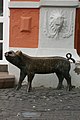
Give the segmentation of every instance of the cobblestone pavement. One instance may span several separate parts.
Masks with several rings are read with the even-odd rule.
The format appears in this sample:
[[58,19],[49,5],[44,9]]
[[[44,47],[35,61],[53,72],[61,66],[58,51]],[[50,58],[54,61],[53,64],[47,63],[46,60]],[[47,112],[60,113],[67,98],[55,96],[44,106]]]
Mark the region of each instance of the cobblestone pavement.
[[22,86],[22,88],[18,91],[15,90],[15,88],[5,89],[0,89],[0,120],[80,120],[80,88],[76,88],[71,91],[66,91],[66,89],[60,90],[56,90],[56,89],[40,87],[38,88],[33,88],[32,92],[26,93],[26,86]]

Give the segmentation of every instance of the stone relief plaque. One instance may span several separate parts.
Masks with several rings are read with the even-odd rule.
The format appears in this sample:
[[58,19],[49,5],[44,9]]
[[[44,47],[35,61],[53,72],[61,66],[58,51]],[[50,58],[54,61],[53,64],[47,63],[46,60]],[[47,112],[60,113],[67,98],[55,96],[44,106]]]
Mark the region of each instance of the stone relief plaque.
[[54,9],[51,11],[45,11],[44,27],[43,31],[45,35],[49,38],[53,38],[57,39],[62,38],[70,38],[68,37],[72,36],[73,32],[73,10],[69,11],[61,9],[56,8],[58,9]]
[[41,7],[40,20],[40,30],[39,43],[39,47],[44,48],[70,48],[70,49],[72,48],[73,50],[74,46],[74,36],[75,20],[75,8],[69,8],[65,7],[67,8],[61,7],[63,8],[59,7],[43,7],[42,9]]

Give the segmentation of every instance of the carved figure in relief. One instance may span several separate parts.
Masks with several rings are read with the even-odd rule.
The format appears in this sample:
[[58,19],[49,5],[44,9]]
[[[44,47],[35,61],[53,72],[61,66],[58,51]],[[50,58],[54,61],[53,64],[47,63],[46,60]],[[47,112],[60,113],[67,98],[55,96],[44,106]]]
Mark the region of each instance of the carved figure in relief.
[[72,24],[73,12],[72,14],[73,11],[70,12],[69,20],[67,14],[68,14],[66,10],[60,9],[55,9],[57,10],[47,11],[45,13],[44,28],[44,32],[46,36],[47,34],[48,38],[57,38],[62,37],[63,38],[67,38],[71,36],[73,32],[73,22]]

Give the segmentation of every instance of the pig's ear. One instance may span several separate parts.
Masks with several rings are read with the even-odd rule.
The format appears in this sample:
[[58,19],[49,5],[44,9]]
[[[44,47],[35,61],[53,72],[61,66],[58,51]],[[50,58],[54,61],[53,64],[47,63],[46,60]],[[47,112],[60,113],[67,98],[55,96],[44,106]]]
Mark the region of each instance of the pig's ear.
[[22,52],[20,51],[16,51],[16,55],[21,56],[22,54]]

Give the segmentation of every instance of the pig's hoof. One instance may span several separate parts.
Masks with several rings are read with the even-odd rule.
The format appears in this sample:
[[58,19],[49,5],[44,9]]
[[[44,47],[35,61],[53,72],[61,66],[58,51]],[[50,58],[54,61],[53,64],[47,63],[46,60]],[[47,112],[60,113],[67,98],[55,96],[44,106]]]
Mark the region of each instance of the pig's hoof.
[[69,87],[67,87],[68,91],[70,91],[76,87],[73,85]]
[[64,89],[63,85],[58,85],[57,88],[57,90],[61,90],[63,87]]
[[17,84],[16,90],[18,90],[22,87],[20,86],[18,86]]
[[28,88],[30,89],[27,89],[27,93],[30,92],[31,92],[32,88]]

